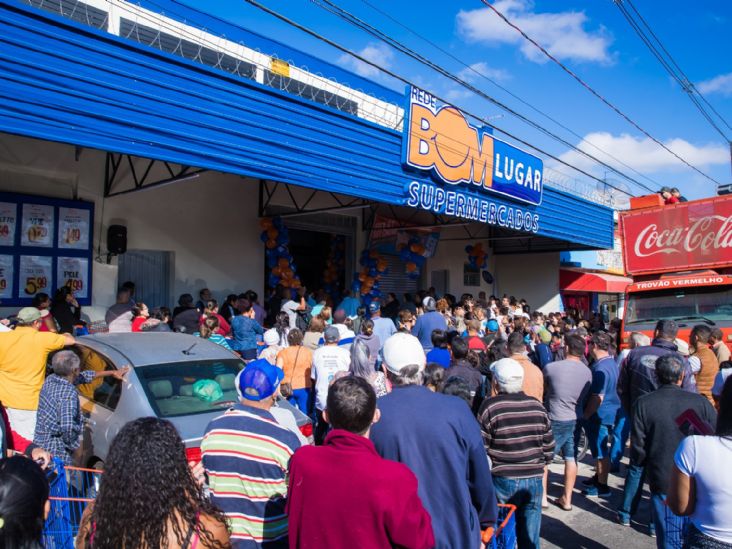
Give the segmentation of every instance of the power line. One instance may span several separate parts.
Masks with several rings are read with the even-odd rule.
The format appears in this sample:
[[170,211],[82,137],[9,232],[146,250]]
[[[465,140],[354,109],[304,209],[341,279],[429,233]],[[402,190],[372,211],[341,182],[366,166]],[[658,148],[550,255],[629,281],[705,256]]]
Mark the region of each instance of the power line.
[[[622,14],[639,37],[669,74],[675,80],[704,117],[715,130],[728,142],[731,141],[718,125],[701,102],[702,100],[719,119],[723,124],[732,129],[726,121],[696,88],[661,42],[650,26],[630,0],[613,0]],[[635,20],[633,16],[625,7],[625,2],[635,14],[640,23]],[[651,37],[641,28],[641,24],[646,28]]]
[[[261,4],[255,0],[244,0],[249,4],[309,35],[362,62],[405,84],[416,87],[414,83],[402,76],[378,64],[318,33]],[[634,195],[626,190],[613,185],[578,167],[573,165],[550,153],[505,130],[500,129],[483,118],[467,111],[463,110],[465,114],[487,125],[491,126],[497,131],[535,151],[548,157],[606,186],[632,197]],[[449,102],[434,94],[430,94],[438,100],[444,103]]]
[[696,167],[680,156],[643,128],[634,121],[627,115],[593,88],[532,38],[525,33],[522,29],[512,22],[501,12],[487,0],[480,0],[480,2],[492,10],[497,15],[508,25],[515,30],[525,39],[566,72],[586,89],[630,124],[687,166],[718,186],[719,182]]
[[367,0],[360,0],[365,4],[375,11],[437,50],[464,67],[472,73],[482,78],[490,83],[535,112],[579,139],[580,143],[585,143],[596,150],[601,152],[618,163],[659,188],[661,184],[627,164],[613,155],[589,141],[553,117],[534,106],[493,79],[478,70],[436,43],[395,18],[390,14]]
[[447,78],[466,88],[477,95],[485,99],[531,126],[535,129],[571,148],[588,158],[652,193],[657,191],[633,178],[585,151],[503,103],[441,66],[437,64],[366,22],[328,0],[311,0],[314,4],[335,15],[388,44],[399,51],[423,64]]

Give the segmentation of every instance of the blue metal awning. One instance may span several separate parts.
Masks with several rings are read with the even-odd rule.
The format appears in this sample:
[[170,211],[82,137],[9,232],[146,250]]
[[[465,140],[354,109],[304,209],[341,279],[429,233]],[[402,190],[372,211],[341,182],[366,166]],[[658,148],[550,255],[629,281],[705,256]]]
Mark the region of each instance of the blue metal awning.
[[[429,181],[425,176],[404,173],[401,163],[402,136],[399,132],[231,74],[150,48],[13,1],[0,3],[0,131],[286,183],[392,204],[404,204],[405,185],[412,180]],[[613,222],[611,209],[547,187],[542,204],[532,209],[542,217],[538,235],[589,247],[612,248]],[[512,205],[510,201],[495,197],[495,203]],[[570,216],[583,222],[569,225]]]

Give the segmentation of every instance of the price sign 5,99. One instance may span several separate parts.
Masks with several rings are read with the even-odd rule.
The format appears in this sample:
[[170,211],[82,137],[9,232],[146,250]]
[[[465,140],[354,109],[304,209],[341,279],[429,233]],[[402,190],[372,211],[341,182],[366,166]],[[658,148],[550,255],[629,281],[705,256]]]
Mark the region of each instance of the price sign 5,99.
[[48,284],[47,278],[43,276],[36,277],[27,277],[24,291],[28,295],[34,295],[44,289],[47,288]]

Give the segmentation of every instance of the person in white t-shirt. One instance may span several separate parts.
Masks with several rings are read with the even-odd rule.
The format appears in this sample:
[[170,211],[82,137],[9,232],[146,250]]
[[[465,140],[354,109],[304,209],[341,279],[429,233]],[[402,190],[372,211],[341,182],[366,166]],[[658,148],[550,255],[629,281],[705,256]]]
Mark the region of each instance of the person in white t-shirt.
[[288,314],[289,324],[290,329],[293,329],[297,327],[296,323],[298,311],[303,311],[307,309],[307,304],[305,299],[306,291],[305,286],[298,289],[299,302],[290,298],[290,289],[284,289],[283,302],[280,310]]
[[338,345],[340,338],[339,331],[335,326],[330,326],[325,329],[324,336],[325,345],[317,349],[313,353],[311,376],[314,381],[315,395],[315,405],[317,417],[317,424],[314,434],[315,444],[321,444],[327,432],[328,426],[321,413],[326,409],[327,396],[329,388],[339,372],[348,372],[350,364],[350,354],[347,349]]
[[729,466],[732,461],[732,377],[728,377],[719,400],[719,410],[715,435],[711,436],[689,436],[682,441],[676,451],[667,501],[668,506],[677,516],[690,516],[691,524],[684,546],[695,547],[732,547],[732,476],[729,472]]

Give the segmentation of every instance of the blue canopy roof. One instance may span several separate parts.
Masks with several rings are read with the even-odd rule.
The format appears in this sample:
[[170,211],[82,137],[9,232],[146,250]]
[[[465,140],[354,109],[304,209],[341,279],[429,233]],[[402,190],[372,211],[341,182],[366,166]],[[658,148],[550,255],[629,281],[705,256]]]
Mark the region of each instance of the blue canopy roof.
[[[428,180],[427,176],[404,173],[401,163],[401,133],[329,107],[263,85],[254,81],[154,49],[11,0],[0,4],[0,131],[155,159],[339,193],[390,204],[403,205],[406,182],[413,180]],[[583,247],[611,248],[613,241],[612,210],[555,189],[546,188],[541,206],[525,208],[541,215],[538,235],[570,242]],[[568,212],[583,223],[569,224]],[[495,203],[511,205],[509,201],[495,197]],[[229,39],[236,29],[226,29]],[[204,24],[210,30],[214,22]]]

